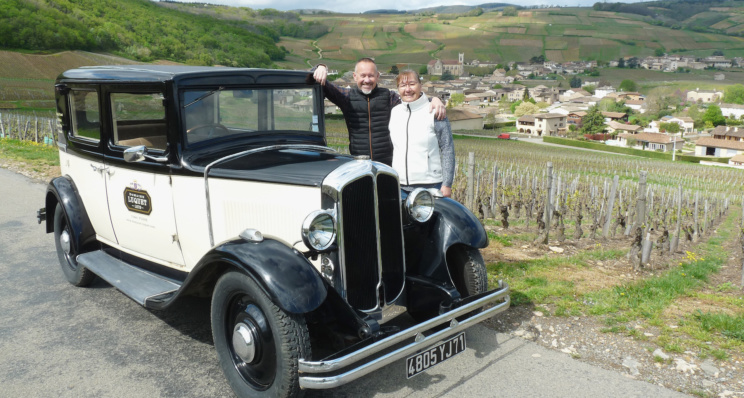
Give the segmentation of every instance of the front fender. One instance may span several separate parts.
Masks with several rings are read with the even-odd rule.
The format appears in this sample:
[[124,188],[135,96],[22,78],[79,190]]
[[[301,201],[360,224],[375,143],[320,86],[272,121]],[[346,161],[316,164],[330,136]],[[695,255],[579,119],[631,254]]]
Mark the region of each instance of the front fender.
[[452,281],[446,266],[446,253],[453,246],[459,244],[479,249],[487,247],[488,243],[487,233],[476,216],[460,203],[448,198],[437,198],[435,202],[435,209],[431,219],[426,224],[415,224],[408,227],[405,236],[406,242],[416,242],[412,247],[407,247],[406,253],[408,272],[442,281]]
[[[190,284],[190,279],[197,279],[208,278],[209,273],[213,275],[215,280],[218,275],[215,264],[228,264],[235,268],[243,270],[257,282],[276,305],[288,312],[298,314],[309,312],[317,308],[326,299],[327,291],[322,278],[311,263],[298,251],[275,239],[267,238],[260,242],[248,242],[239,238],[221,244],[211,250],[201,259],[184,283]],[[219,272],[225,269],[219,267]]]
[[83,203],[72,180],[65,176],[55,178],[48,184],[45,200],[46,214],[46,232],[51,233],[54,229],[54,214],[57,202],[61,204],[63,210],[69,221],[72,234],[72,244],[79,250],[88,243],[95,240],[95,232],[90,221]]

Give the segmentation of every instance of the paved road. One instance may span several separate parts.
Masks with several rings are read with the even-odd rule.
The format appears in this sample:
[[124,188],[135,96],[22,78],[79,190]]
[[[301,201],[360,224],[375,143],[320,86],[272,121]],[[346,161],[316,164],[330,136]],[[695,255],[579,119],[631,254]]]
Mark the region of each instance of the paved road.
[[[59,269],[52,236],[36,223],[35,212],[42,205],[45,185],[0,168],[0,190],[2,201],[0,208],[0,396],[9,398],[44,397],[214,397],[233,396],[218,367],[211,337],[208,300],[193,299],[168,312],[147,311],[100,280],[87,288],[76,288],[67,283]],[[494,332],[484,327],[474,327],[467,332],[468,350],[447,363],[407,381],[403,360],[337,390],[308,392],[309,397],[668,397],[680,397],[684,395],[571,359],[568,355],[546,349],[520,338]]]

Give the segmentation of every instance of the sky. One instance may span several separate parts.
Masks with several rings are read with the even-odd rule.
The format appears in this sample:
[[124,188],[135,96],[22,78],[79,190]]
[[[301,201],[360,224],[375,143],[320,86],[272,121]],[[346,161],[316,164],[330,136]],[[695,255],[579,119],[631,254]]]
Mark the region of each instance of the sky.
[[[313,1],[301,0],[177,0],[180,2],[220,4],[243,7],[248,7],[254,9],[271,8],[283,11],[298,9],[319,9],[338,12],[351,13],[358,13],[374,9],[413,10],[444,5],[477,5],[487,3],[507,3],[524,6],[544,5],[577,6],[588,7],[601,0],[518,0],[514,1],[472,0],[455,0],[451,1],[441,0],[409,0],[403,3],[398,0],[377,0],[373,2],[342,0],[317,0]],[[639,0],[611,0],[611,2],[634,3]]]

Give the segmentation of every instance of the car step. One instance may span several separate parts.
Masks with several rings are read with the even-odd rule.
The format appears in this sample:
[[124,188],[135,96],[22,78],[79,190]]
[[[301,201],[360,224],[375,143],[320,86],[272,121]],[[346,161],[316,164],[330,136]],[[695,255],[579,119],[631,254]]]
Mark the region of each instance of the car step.
[[91,271],[142,306],[149,307],[148,302],[152,304],[165,298],[179,289],[181,285],[177,283],[128,264],[100,250],[82,254],[77,257],[78,263]]

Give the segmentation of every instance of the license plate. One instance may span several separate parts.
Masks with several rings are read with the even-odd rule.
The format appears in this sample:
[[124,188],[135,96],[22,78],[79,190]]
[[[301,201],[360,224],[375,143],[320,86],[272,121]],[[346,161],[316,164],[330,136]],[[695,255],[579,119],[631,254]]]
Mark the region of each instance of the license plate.
[[464,351],[466,347],[465,333],[463,332],[456,336],[424,351],[407,358],[406,360],[407,378],[411,378],[444,361]]

